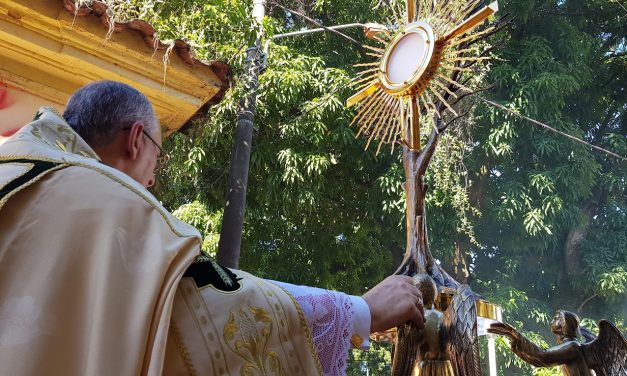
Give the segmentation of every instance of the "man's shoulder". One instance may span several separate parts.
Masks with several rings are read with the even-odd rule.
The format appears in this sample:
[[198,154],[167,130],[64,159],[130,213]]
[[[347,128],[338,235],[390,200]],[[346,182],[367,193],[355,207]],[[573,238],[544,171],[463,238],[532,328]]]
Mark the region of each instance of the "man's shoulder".
[[64,186],[63,190],[71,190],[80,197],[87,198],[102,197],[103,199],[93,203],[96,205],[106,205],[108,200],[117,198],[124,199],[130,199],[138,205],[147,205],[158,204],[158,202],[150,193],[130,179],[105,166],[100,167],[93,164],[82,164],[70,163],[56,173],[56,180],[53,184]]
[[157,219],[161,218],[174,234],[185,237],[200,237],[199,233],[193,226],[181,221],[168,212],[154,196],[142,186],[126,175],[105,165],[99,166],[93,163],[78,164],[73,163],[55,173],[49,184],[52,191],[78,202],[82,205],[88,205],[95,209],[110,211],[119,211],[121,216],[142,215],[151,216]]

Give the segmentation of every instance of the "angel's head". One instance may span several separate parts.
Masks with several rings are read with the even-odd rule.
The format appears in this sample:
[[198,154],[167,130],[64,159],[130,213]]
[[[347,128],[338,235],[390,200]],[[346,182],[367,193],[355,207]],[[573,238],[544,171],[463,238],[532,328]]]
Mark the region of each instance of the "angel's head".
[[418,287],[422,294],[422,298],[424,307],[428,309],[432,309],[437,293],[437,287],[433,279],[429,275],[421,273],[414,276],[414,284]]
[[562,310],[558,310],[556,313],[554,318],[551,323],[551,329],[553,333],[559,336],[572,337],[574,338],[578,337],[579,331],[579,319],[577,315],[571,312]]

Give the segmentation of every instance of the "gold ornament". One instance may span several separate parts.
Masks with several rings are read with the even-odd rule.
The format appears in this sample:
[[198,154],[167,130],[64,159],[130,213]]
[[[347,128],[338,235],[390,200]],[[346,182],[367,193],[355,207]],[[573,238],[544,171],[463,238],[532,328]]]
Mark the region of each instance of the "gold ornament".
[[[457,116],[457,113],[447,99],[458,97],[456,90],[472,91],[455,79],[455,72],[471,71],[465,64],[488,59],[480,55],[477,48],[463,49],[463,45],[468,44],[493,30],[494,26],[479,32],[472,30],[499,9],[496,1],[485,7],[480,7],[482,0],[406,0],[405,18],[398,15],[389,24],[398,25],[396,34],[380,28],[368,29],[366,36],[385,45],[384,49],[368,46],[368,55],[379,60],[372,63],[356,64],[362,69],[353,85],[359,91],[347,100],[347,107],[356,106],[358,110],[352,124],[358,123],[360,127],[358,135],[365,135],[368,139],[366,149],[374,139],[379,140],[378,153],[383,144],[399,142],[416,151],[420,150],[420,116],[430,112],[441,118],[445,110]],[[436,103],[444,105],[444,111],[440,111]]]

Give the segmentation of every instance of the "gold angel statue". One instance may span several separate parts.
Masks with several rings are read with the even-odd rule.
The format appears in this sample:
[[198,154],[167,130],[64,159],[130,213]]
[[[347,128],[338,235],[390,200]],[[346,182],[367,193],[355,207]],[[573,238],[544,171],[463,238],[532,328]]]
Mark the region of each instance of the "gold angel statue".
[[[565,376],[627,376],[627,341],[618,329],[609,321],[601,320],[599,324],[599,336],[595,337],[592,333],[580,329],[578,316],[571,312],[560,310],[556,314],[551,323],[551,329],[557,338],[558,345],[547,349],[542,349],[508,324],[502,323],[493,323],[487,331],[510,338],[512,351],[524,361],[536,367],[547,367],[560,365],[562,372]],[[584,342],[577,339],[580,335],[584,336]]]
[[429,275],[421,273],[414,277],[415,282],[421,291],[423,298],[425,322],[425,327],[421,330],[410,323],[399,326],[398,341],[394,349],[394,353],[404,353],[409,356],[394,356],[392,371],[392,376],[407,376],[411,375],[430,376],[451,376],[455,375],[474,376],[481,376],[479,351],[477,336],[477,319],[476,296],[468,286],[464,285],[459,287],[447,309],[443,313],[434,308],[434,304],[437,294],[437,288],[435,282]]

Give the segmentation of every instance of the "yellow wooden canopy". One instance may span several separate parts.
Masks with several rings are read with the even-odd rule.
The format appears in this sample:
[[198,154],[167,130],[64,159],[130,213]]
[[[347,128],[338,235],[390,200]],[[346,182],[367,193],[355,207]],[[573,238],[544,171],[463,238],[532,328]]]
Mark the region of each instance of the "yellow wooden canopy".
[[0,0],[0,83],[35,96],[58,108],[62,108],[75,90],[87,83],[103,79],[120,81],[135,87],[146,95],[153,104],[166,134],[172,133],[183,125],[202,108],[220,100],[230,85],[230,68],[222,62],[202,63],[192,57],[189,45],[179,40],[168,46],[156,41],[153,27],[140,20],[115,24],[115,32],[109,35],[109,20],[106,14],[106,5],[96,2],[89,8],[75,9],[73,0],[29,0]]

